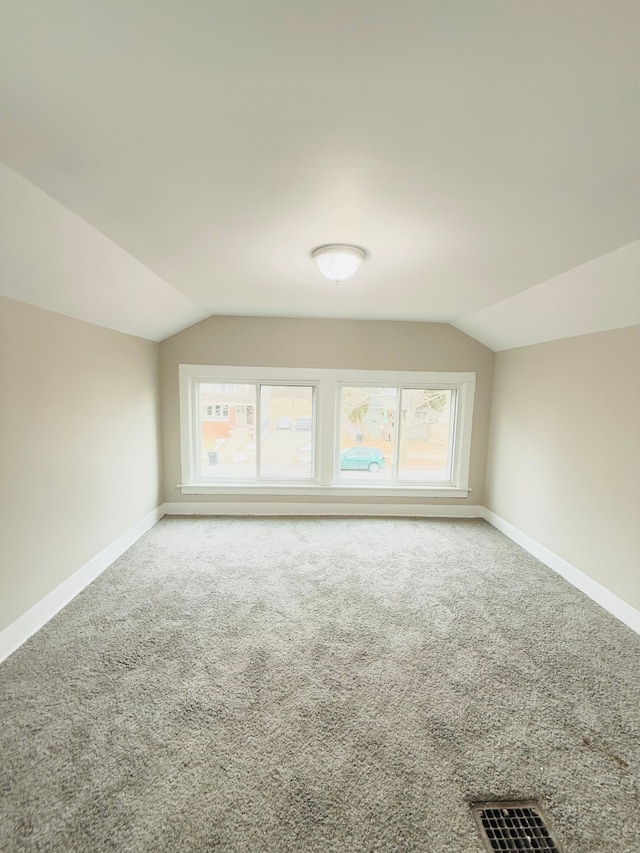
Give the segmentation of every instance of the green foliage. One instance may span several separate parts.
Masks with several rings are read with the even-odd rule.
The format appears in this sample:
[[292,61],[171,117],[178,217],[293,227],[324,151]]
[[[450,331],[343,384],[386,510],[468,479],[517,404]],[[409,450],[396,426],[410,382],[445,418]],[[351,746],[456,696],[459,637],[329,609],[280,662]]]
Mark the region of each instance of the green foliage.
[[362,422],[368,411],[372,394],[380,393],[380,389],[373,389],[366,387],[344,387],[342,390],[342,410],[344,414],[351,423],[356,425]]
[[422,398],[416,406],[416,411],[425,411],[429,410],[438,412],[442,412],[448,403],[448,392],[444,390],[433,389],[422,391]]

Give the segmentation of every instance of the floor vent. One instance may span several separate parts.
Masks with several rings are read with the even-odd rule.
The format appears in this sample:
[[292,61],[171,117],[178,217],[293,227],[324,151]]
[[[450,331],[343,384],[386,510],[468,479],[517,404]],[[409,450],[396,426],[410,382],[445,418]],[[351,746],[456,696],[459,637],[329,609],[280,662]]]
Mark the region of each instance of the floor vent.
[[501,851],[505,853],[524,851],[543,851],[543,853],[562,853],[561,848],[548,822],[544,816],[539,805],[533,801],[497,802],[471,803],[471,809],[481,834],[487,851]]

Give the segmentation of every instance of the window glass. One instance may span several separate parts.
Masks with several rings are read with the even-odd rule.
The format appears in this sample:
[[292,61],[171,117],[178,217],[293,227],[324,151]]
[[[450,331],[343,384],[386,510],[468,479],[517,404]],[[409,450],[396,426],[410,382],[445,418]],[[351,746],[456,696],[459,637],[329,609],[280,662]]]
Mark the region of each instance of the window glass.
[[256,479],[256,454],[255,431],[256,407],[256,386],[252,384],[224,384],[200,382],[199,387],[199,409],[201,413],[200,434],[200,475],[205,478],[243,480]]
[[368,493],[369,488],[430,489],[433,496],[450,492],[456,498],[468,492],[475,377],[473,373],[451,373],[301,369],[297,368],[256,368],[180,365],[181,436],[183,493],[213,494],[218,483],[222,494],[229,485],[259,491],[275,487],[297,486],[299,492],[312,494],[315,487],[343,492],[346,485]]
[[375,388],[355,385],[342,387],[340,396],[339,459],[339,476],[341,480],[355,480],[372,484],[392,480],[396,435],[397,388]]
[[403,388],[401,394],[401,409],[398,466],[398,479],[409,480],[449,481],[451,477],[452,417],[452,402],[455,392],[448,390]]
[[260,474],[262,478],[301,479],[313,478],[314,419],[313,394],[313,386],[275,385],[261,385],[261,422],[260,429],[261,439]]

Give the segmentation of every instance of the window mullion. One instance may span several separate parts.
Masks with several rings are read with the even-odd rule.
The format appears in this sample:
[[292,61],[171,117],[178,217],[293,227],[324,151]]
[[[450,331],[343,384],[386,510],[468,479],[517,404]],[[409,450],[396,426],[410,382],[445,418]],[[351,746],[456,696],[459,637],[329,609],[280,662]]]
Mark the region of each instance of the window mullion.
[[192,444],[194,451],[191,461],[192,468],[191,475],[192,479],[200,479],[201,473],[200,469],[201,447],[201,422],[200,415],[201,407],[200,382],[194,380],[191,387],[191,397],[190,401],[192,412]]
[[397,484],[399,477],[399,455],[400,441],[401,419],[402,386],[396,386],[396,410],[395,429],[393,454],[392,469],[392,483]]
[[256,464],[256,472],[255,477],[257,481],[262,481],[261,468],[261,444],[262,422],[262,383],[255,383],[256,393],[256,402],[254,428],[255,454]]
[[323,486],[329,486],[333,484],[337,441],[337,432],[339,428],[337,420],[337,396],[338,392],[337,383],[329,379],[322,379],[318,384],[318,404],[316,412],[318,435],[316,441],[317,465],[319,484]]

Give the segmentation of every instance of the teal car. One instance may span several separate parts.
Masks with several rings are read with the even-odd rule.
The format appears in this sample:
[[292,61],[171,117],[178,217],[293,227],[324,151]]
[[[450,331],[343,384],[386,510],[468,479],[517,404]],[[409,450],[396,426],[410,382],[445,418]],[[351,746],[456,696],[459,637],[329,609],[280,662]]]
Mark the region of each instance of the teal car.
[[375,472],[385,467],[385,459],[383,453],[378,448],[365,447],[352,447],[343,451],[340,456],[340,470],[367,470]]

